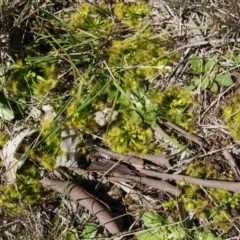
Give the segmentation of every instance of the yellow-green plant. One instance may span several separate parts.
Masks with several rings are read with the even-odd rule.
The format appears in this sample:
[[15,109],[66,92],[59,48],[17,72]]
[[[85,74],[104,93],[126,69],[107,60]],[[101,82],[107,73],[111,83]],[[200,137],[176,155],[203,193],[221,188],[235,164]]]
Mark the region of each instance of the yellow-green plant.
[[39,175],[39,171],[36,167],[29,163],[25,163],[18,171],[17,177],[15,183],[5,185],[0,187],[0,213],[3,208],[8,209],[8,214],[14,216],[19,214],[23,214],[22,209],[23,206],[27,207],[28,205],[32,205],[36,203],[43,197],[44,193],[41,185],[38,179]]
[[156,92],[154,96],[154,100],[158,105],[158,112],[159,116],[169,121],[179,125],[188,130],[193,131],[194,129],[194,121],[193,108],[197,106],[197,103],[194,98],[193,95],[186,91],[182,88],[178,87],[172,87],[162,92]]
[[53,119],[54,120],[53,116],[45,116],[41,121],[41,122],[39,130],[40,133],[42,138],[43,138],[50,134],[50,136],[46,138],[46,140],[32,153],[32,157],[38,155],[38,159],[41,159],[41,165],[47,169],[52,169],[56,168],[56,158],[60,150],[60,145],[61,141],[60,132],[59,132],[52,134],[51,133],[54,129],[54,125],[56,122],[54,124]]
[[[108,63],[111,68],[114,72],[119,70],[124,69],[123,76],[127,85],[129,81],[133,86],[133,82],[136,85],[145,80],[152,82],[154,78],[158,74],[164,74],[169,73],[172,69],[173,63],[177,61],[179,56],[178,52],[170,53],[173,48],[173,40],[166,36],[156,37],[155,36],[151,29],[146,29],[145,31],[139,34],[134,35],[129,38],[125,40],[113,40],[111,45],[109,49],[109,58]],[[136,91],[136,86],[131,89]]]
[[50,64],[46,63],[42,64],[30,64],[25,62],[19,59],[15,64],[14,68],[7,79],[6,85],[6,89],[11,93],[16,96],[27,97],[34,95],[38,97],[42,97],[54,87],[57,81],[56,70],[55,64]]
[[153,133],[151,129],[146,125],[142,123],[138,122],[124,120],[115,123],[110,126],[109,130],[104,136],[104,138],[106,142],[111,149],[116,152],[121,153],[135,152],[141,155],[141,154],[145,154],[152,149],[151,142],[153,137]]
[[[226,190],[209,188],[203,191],[201,187],[197,185],[185,183],[179,183],[182,187],[184,191],[182,195],[180,196],[179,201],[182,202],[186,210],[190,212],[194,212],[196,217],[199,219],[207,218],[213,220],[213,224],[208,229],[214,229],[219,228],[223,230],[228,230],[231,226],[232,223],[228,220],[232,218],[231,210],[240,204],[240,194],[230,192]],[[197,161],[190,164],[185,171],[185,174],[193,177],[205,179],[217,179],[217,169]],[[165,205],[166,208],[169,205]]]
[[157,215],[151,212],[143,212],[145,213],[141,216],[145,226],[147,227],[147,231],[142,231],[136,234],[136,238],[139,240],[147,240],[145,239],[153,240],[157,239],[161,240],[168,239],[176,240],[185,239],[186,235],[186,231],[184,229],[180,224],[176,223],[174,223],[173,219],[170,217],[165,217]]
[[[159,74],[164,74],[172,70],[172,66],[179,56],[178,52],[173,52],[174,41],[166,36],[156,36],[150,26],[143,26],[151,8],[145,1],[137,1],[139,2],[127,4],[122,2],[116,3],[113,10],[114,18],[123,23],[128,25],[131,36],[125,39],[118,36],[121,31],[126,31],[121,25],[119,29],[117,21],[110,20],[108,16],[109,13],[106,4],[101,4],[93,5],[86,3],[80,5],[75,13],[71,14],[67,22],[68,26],[72,29],[76,42],[76,48],[80,52],[84,51],[91,52],[92,64],[95,65],[96,57],[106,61],[105,65],[98,64],[97,69],[92,70],[90,66],[82,75],[81,80],[81,98],[71,103],[67,111],[68,116],[73,115],[68,124],[69,126],[84,129],[88,131],[96,131],[100,128],[93,119],[94,113],[107,107],[121,111],[122,115],[129,116],[131,120],[137,121],[141,123],[144,117],[148,121],[152,122],[156,121],[156,117],[157,103],[152,99],[146,97],[148,90],[146,86],[153,81],[154,77]],[[100,96],[95,98],[90,104],[80,111],[76,111],[77,107],[87,99],[91,94],[100,90],[103,85],[109,83],[107,88]],[[111,33],[111,41],[108,36],[109,30]],[[139,31],[139,26],[143,29]],[[90,36],[92,40],[89,40]]]
[[[106,4],[93,4],[86,3],[80,4],[76,11],[68,16],[61,14],[62,22],[61,27],[66,27],[66,35],[61,28],[61,37],[58,42],[64,45],[58,50],[65,55],[69,52],[81,54],[79,56],[69,55],[69,60],[74,76],[80,78],[78,88],[69,89],[74,95],[75,99],[66,108],[62,114],[70,120],[66,123],[69,127],[91,132],[98,132],[103,135],[109,146],[121,153],[132,151],[142,154],[153,150],[152,143],[153,133],[145,122],[156,122],[157,117],[162,117],[181,125],[185,123],[186,129],[193,119],[188,110],[191,104],[187,105],[186,100],[193,99],[178,88],[169,90],[162,95],[157,89],[152,95],[151,85],[155,77],[159,74],[163,75],[171,70],[172,66],[179,56],[178,52],[173,52],[174,40],[166,36],[155,35],[153,29],[146,23],[151,7],[145,0],[129,4],[122,2],[116,3],[111,12]],[[56,85],[58,71],[56,65],[52,63],[30,62],[18,60],[10,73],[6,83],[7,90],[13,95],[28,98],[32,96],[42,97]],[[60,133],[50,134],[54,129],[56,122],[52,123],[53,119],[42,119],[39,127],[39,131],[44,141],[32,152],[32,156],[40,154],[43,167],[52,169],[55,165],[54,159],[59,150],[60,140]],[[99,126],[94,120],[94,114],[98,111],[102,111],[106,107],[119,112],[115,121],[109,126],[107,133],[104,133],[105,127]],[[48,36],[45,40],[54,42],[51,46],[55,46],[55,39]],[[31,55],[38,50],[33,48]],[[53,16],[52,20],[57,20]],[[69,42],[71,44],[64,46]]]
[[223,112],[223,117],[226,124],[229,129],[233,135],[234,138],[239,139],[240,139],[240,92],[239,90],[236,94],[236,96],[232,99],[230,104],[224,107]]
[[132,28],[136,28],[138,29],[144,26],[144,18],[148,15],[150,11],[150,7],[146,5],[149,4],[145,1],[137,1],[128,4],[121,2],[116,3],[114,9],[114,13],[122,23],[127,25]]
[[86,36],[91,37],[91,34],[96,34],[96,36],[100,37],[100,33],[104,35],[109,34],[112,29],[112,25],[113,23],[109,17],[108,19],[107,12],[108,6],[105,4],[101,4],[93,5],[89,3],[84,3],[78,6],[76,13],[71,14],[69,21],[68,19],[68,25],[70,29],[75,30],[79,32],[79,39],[81,39],[81,34],[83,35],[85,34],[84,39]]
[[[189,234],[198,237],[195,239],[204,239],[200,237],[202,233],[209,235],[210,239],[223,239],[221,238],[215,238],[213,232],[218,231],[223,238],[231,227],[234,221],[234,217],[232,214],[232,210],[240,204],[240,194],[220,189],[207,188],[206,187],[204,191],[199,185],[190,184],[183,182],[179,182],[179,184],[183,190],[183,192],[177,201],[179,203],[190,213],[194,213],[196,220],[200,221],[204,220],[208,220],[209,224],[204,225],[201,229],[197,228],[187,229],[186,230]],[[207,179],[216,179],[218,174],[216,169],[213,167],[204,163],[197,161],[190,163],[184,173],[187,175],[198,178]],[[176,200],[170,199],[161,204],[165,211],[178,211]]]
[[68,121],[67,125],[71,128],[84,130],[88,132],[93,132],[97,131],[99,127],[95,121],[94,118],[94,113],[99,110],[98,106],[95,105],[97,104],[92,103],[92,104],[87,106],[81,111],[76,111],[77,107],[77,102],[75,99],[70,105],[67,110],[67,116],[68,116],[72,115],[71,119]]
[[9,139],[9,138],[6,133],[1,132],[0,135],[0,147],[3,147]]

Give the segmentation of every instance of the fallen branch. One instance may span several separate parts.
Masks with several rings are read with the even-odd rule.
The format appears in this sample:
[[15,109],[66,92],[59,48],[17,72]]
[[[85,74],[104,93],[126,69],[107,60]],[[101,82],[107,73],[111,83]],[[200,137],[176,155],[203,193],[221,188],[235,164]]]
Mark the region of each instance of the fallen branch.
[[178,197],[182,192],[182,190],[181,189],[177,187],[172,185],[166,181],[164,181],[152,179],[146,177],[128,176],[130,175],[124,176],[123,176],[119,174],[115,173],[117,174],[113,174],[113,177],[110,177],[110,180],[116,180],[119,182],[124,181],[122,182],[127,182],[130,180],[136,181],[147,185],[148,186],[158,189],[162,191],[165,191],[172,194],[173,195]]
[[166,180],[174,180],[186,182],[188,183],[200,185],[200,186],[214,188],[223,189],[234,192],[239,192],[240,194],[240,182],[221,181],[219,180],[209,180],[201,179],[183,175],[178,175],[162,173],[150,170],[143,169],[139,169],[140,172],[147,175],[154,177],[159,178]]
[[98,154],[102,156],[102,157],[106,157],[106,156],[119,160],[133,164],[137,164],[138,165],[143,166],[143,161],[137,157],[131,156],[126,156],[113,152],[110,150],[96,146],[92,147],[98,152]]
[[[179,196],[180,195],[182,191],[179,188],[172,185],[166,181],[161,181],[153,179],[146,177],[144,177],[145,173],[143,176],[132,176],[133,172],[129,171],[130,175],[126,174],[128,172],[124,171],[125,172],[118,171],[117,167],[116,170],[108,172],[112,175],[109,176],[109,179],[114,180],[112,181],[116,180],[119,182],[129,182],[129,180],[131,180],[139,182],[147,185],[154,188],[171,193],[172,194],[175,196]],[[82,170],[81,168],[71,168],[72,171],[78,172]],[[90,171],[93,170],[90,165]],[[152,177],[151,175],[148,177]],[[103,170],[101,169],[100,168],[101,171],[100,172]],[[89,169],[89,168],[87,169],[88,171]],[[107,169],[104,170],[107,171]]]
[[146,154],[140,157],[135,156],[134,153],[131,153],[126,156],[112,152],[113,151],[109,150],[96,146],[93,148],[95,149],[102,155],[106,155],[113,158],[127,162],[131,164],[133,164],[143,166],[143,159],[147,160],[157,165],[161,166],[165,166],[166,168],[170,168],[172,167],[170,163],[169,162],[170,159],[166,156],[164,155],[160,155]]
[[113,221],[112,219],[111,212],[101,203],[96,200],[93,196],[86,191],[86,190],[72,182],[67,182],[48,179],[42,179],[40,182],[44,185],[49,187],[54,190],[60,193],[65,194],[71,199],[77,201],[83,206],[87,208],[91,213],[92,214],[98,218],[99,222],[105,226],[108,231],[112,234],[116,234],[120,232],[120,228],[114,219]]
[[172,166],[169,161],[171,159],[167,157],[168,156],[162,155],[146,154],[142,156],[142,158],[147,160],[157,165],[161,166],[165,166],[167,168],[172,168]]

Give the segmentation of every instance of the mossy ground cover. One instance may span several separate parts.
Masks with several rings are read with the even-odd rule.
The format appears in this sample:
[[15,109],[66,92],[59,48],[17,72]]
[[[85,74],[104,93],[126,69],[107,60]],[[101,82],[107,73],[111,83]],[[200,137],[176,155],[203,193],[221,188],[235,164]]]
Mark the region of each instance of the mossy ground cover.
[[[239,181],[237,161],[239,150],[239,110],[240,100],[238,88],[239,48],[238,29],[239,3],[218,2],[190,3],[142,1],[130,2],[121,1],[71,2],[61,3],[33,1],[1,2],[1,72],[0,115],[1,125],[0,142],[2,150],[1,163],[0,213],[3,223],[0,230],[2,239],[18,239],[24,236],[28,239],[113,239],[117,237],[125,239],[230,239],[238,236],[240,224],[239,214],[240,198],[238,193],[180,182],[172,183],[182,189],[182,194],[178,197],[133,181],[122,187],[119,181],[110,180],[100,171],[71,172],[72,165],[86,168],[93,162],[99,162],[99,157],[93,149],[98,146],[112,151],[116,154],[133,155],[143,159],[149,154],[156,156],[162,154],[171,159],[171,168],[162,168],[146,163],[143,167],[173,174],[180,173],[197,178],[230,181]],[[112,236],[86,209],[69,200],[66,195],[57,193],[42,185],[39,180],[44,178],[65,179],[77,182],[113,211],[122,229],[116,236]],[[34,129],[33,133],[18,137],[26,130]],[[131,197],[130,191],[140,193],[141,197]],[[200,147],[192,137],[197,135],[201,141]],[[129,168],[135,172],[139,169],[134,164]],[[114,188],[120,192],[115,197]],[[213,9],[207,8],[212,3]]]

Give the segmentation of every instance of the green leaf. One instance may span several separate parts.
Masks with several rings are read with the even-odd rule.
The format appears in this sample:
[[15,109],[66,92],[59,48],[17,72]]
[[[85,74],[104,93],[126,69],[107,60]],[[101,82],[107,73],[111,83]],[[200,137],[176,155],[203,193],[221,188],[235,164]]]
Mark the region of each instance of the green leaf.
[[204,78],[202,82],[201,87],[205,89],[209,87],[210,83],[210,79],[208,76]]
[[152,228],[161,226],[167,223],[166,219],[165,219],[160,216],[153,214],[155,213],[150,212],[146,212],[142,215],[142,219],[143,221],[145,226],[149,228]]
[[218,86],[216,82],[213,82],[212,86],[211,86],[210,90],[215,93],[218,92]]
[[160,236],[159,235],[157,231],[158,230],[149,230],[145,232],[142,232],[136,233],[136,238],[139,240],[153,240],[160,239],[158,240],[165,239]]
[[201,69],[202,67],[202,59],[199,58],[196,54],[192,54],[191,56],[190,54],[189,61],[194,71],[199,73],[203,70]]
[[151,102],[146,100],[145,103],[145,109],[148,114],[148,112],[157,111],[158,107],[158,104],[154,102]]
[[234,65],[238,65],[240,62],[240,55],[236,53],[233,53],[228,51],[224,56],[226,58],[233,62]]
[[0,0],[0,6],[1,8],[4,4],[5,6],[5,1],[4,0]]
[[233,81],[230,74],[224,74],[226,75],[221,74],[217,74],[217,77],[216,75],[215,81],[219,83],[221,85],[228,87],[232,85],[233,83]]
[[223,240],[223,239],[219,237],[215,237],[215,236],[208,228],[207,230],[203,232],[199,229],[195,229],[193,232],[194,238],[192,239],[197,240]]
[[222,240],[222,238],[216,237],[214,235],[208,228],[203,234],[201,240]]
[[193,85],[189,85],[189,86],[184,87],[184,90],[189,92],[195,90],[196,88],[197,87]]
[[13,111],[9,108],[8,107],[7,105],[0,103],[0,117],[4,120],[10,121],[10,120],[14,119],[14,115]]
[[193,79],[192,77],[191,83],[192,81],[193,85],[197,86],[201,83],[201,79],[198,77],[194,77]]
[[109,98],[110,96],[114,101],[114,99],[119,97],[119,91],[113,86],[114,87],[110,86],[108,89]]
[[183,228],[179,225],[177,225],[169,227],[170,234],[169,232],[168,237],[168,239],[177,240],[184,239],[185,237],[185,232]]
[[210,60],[208,61],[207,61],[204,67],[204,73],[209,73],[207,72],[211,71],[212,68],[214,68],[215,62],[216,61]]
[[233,56],[234,62],[236,65],[240,64],[240,55],[238,54],[234,54]]
[[130,114],[128,116],[130,121],[134,121],[141,122],[141,118],[139,114],[137,114],[139,113],[134,110],[129,110],[131,111],[127,111],[127,114]]
[[97,225],[94,223],[89,223],[84,227],[83,232],[81,236],[83,237],[80,239],[96,239],[97,234],[98,232]]
[[121,103],[119,104],[126,106],[130,106],[129,98],[125,95],[121,93],[120,92],[118,99],[117,98],[117,103]]
[[16,102],[18,108],[20,112],[23,112],[26,106],[26,100],[23,98],[18,98]]
[[10,108],[6,99],[4,96],[0,96],[0,117],[4,120],[10,121],[10,120],[14,119],[14,113]]
[[77,240],[78,239],[75,235],[73,231],[69,230],[67,230],[61,237],[62,240]]
[[186,91],[192,91],[196,89],[199,85],[201,83],[201,79],[198,77],[193,77],[191,80],[191,85],[190,85],[186,87],[185,88]]
[[137,233],[136,236],[138,240],[157,240],[155,239],[161,240],[170,239],[175,240],[179,240],[184,239],[185,235],[185,231],[184,230],[181,226],[177,225],[171,225],[174,221],[170,218],[164,218],[155,214],[151,212],[145,212],[142,217],[144,224],[149,230],[145,232],[145,231]]
[[214,66],[216,63],[217,59],[217,55],[216,54],[211,56],[210,55],[210,60],[208,60],[204,66],[204,73],[206,73],[212,70],[215,66]]

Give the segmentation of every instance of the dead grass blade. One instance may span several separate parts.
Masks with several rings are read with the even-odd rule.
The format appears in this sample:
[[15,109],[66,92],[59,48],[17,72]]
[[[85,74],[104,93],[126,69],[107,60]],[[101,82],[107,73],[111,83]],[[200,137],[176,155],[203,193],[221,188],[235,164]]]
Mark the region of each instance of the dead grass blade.
[[237,176],[240,176],[240,172],[239,168],[236,163],[232,156],[229,152],[229,151],[225,149],[224,151],[223,149],[223,155],[226,159],[234,172]]
[[188,132],[175,124],[170,122],[164,122],[165,125],[177,131],[183,135],[184,137],[193,142],[197,143],[200,147],[204,147],[204,144],[206,144],[201,138]]

